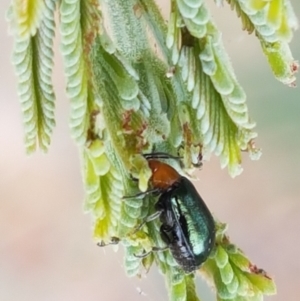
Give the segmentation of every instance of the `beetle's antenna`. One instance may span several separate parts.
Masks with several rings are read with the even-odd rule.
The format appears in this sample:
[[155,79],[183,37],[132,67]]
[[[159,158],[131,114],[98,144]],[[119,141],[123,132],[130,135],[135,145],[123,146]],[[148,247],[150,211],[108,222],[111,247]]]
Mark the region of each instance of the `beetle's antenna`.
[[170,155],[170,154],[162,152],[158,152],[154,153],[146,153],[142,155],[147,159],[170,159],[179,160],[179,161],[184,158],[183,157]]

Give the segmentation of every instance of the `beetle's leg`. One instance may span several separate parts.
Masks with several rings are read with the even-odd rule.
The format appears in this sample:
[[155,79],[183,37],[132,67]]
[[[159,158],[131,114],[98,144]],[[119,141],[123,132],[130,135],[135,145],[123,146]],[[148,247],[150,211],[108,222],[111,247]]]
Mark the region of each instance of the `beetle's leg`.
[[105,246],[118,244],[120,240],[118,237],[111,237],[111,241],[107,243],[106,243],[103,241],[102,241],[98,243],[97,242],[97,246],[101,247],[105,247]]
[[161,210],[157,211],[154,213],[150,215],[135,229],[134,228],[133,234],[139,231],[146,223],[151,221],[154,220],[160,216],[163,211],[164,210]]
[[165,251],[169,249],[169,246],[167,245],[164,247],[152,247],[152,252],[156,252]]
[[144,258],[150,255],[151,252],[152,254],[152,249],[151,251],[142,253],[143,254],[134,254],[133,253],[134,257],[139,258]]
[[158,194],[157,195],[161,193],[160,189],[156,188],[152,188],[154,189],[150,189],[144,192],[141,192],[136,194],[132,196],[123,196],[123,199],[133,199],[131,198],[141,199],[150,194],[154,194],[154,195]]
[[156,152],[152,153],[146,153],[142,155],[146,158],[144,159],[170,159],[179,160],[179,162],[182,158],[182,157],[170,155],[170,154],[162,152]]
[[143,254],[134,254],[135,257],[140,258],[144,258],[148,256],[149,255],[151,254],[149,253],[155,252],[166,251],[169,247],[170,246],[166,246],[164,247],[152,247],[151,251],[142,253]]

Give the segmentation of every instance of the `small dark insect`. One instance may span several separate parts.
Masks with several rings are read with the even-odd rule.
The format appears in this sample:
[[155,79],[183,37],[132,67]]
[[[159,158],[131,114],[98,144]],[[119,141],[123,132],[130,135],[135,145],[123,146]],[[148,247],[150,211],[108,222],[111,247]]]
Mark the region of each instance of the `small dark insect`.
[[[139,229],[147,222],[155,219],[159,217],[162,224],[160,230],[161,237],[166,244],[179,266],[187,273],[191,273],[200,267],[207,259],[215,243],[215,224],[212,215],[201,197],[191,182],[186,178],[182,176],[171,166],[156,159],[179,159],[178,157],[174,157],[164,153],[153,153],[144,155],[147,160],[152,173],[149,183],[151,186],[148,191],[139,194],[135,196],[142,196],[150,193],[159,194],[159,198],[155,206],[155,213],[147,217],[145,221],[138,227]],[[148,252],[138,256],[143,257],[148,255]],[[166,249],[153,248],[153,251]]]

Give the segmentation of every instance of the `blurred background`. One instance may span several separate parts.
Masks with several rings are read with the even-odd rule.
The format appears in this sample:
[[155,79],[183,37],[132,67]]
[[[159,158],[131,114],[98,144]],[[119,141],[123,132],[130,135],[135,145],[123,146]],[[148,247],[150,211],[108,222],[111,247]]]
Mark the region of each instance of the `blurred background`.
[[[11,1],[1,0],[0,5],[2,16],[0,20],[1,65],[0,72],[0,289],[0,301],[63,301],[100,300],[113,301],[130,300],[134,301],[151,300],[159,301],[168,300],[163,278],[154,268],[141,279],[126,277],[122,264],[122,249],[115,253],[111,247],[99,248],[93,243],[90,216],[82,214],[83,194],[79,157],[75,143],[71,140],[68,126],[69,104],[65,94],[65,83],[59,49],[59,36],[55,46],[57,53],[55,61],[54,80],[57,99],[56,112],[57,124],[48,154],[36,153],[28,157],[24,151],[21,113],[16,90],[16,78],[10,62],[13,42],[12,37],[8,36],[4,13]],[[229,224],[229,233],[232,241],[239,245],[258,266],[263,268],[276,279],[279,294],[266,300],[276,300],[300,301],[300,265],[300,105],[299,88],[289,88],[275,80],[256,39],[241,30],[240,21],[224,2],[224,8],[217,8],[212,1],[209,5],[216,22],[223,31],[223,38],[239,80],[246,90],[250,114],[257,123],[258,138],[255,143],[264,150],[262,158],[255,162],[249,160],[246,154],[243,161],[244,173],[232,180],[226,170],[221,170],[217,159],[212,157],[198,174],[197,188],[210,208],[220,220]],[[202,301],[216,300],[199,276],[197,280]],[[295,58],[300,59],[300,36],[298,30],[291,45]],[[296,13],[300,13],[300,1],[292,0]],[[160,1],[167,17],[166,1]]]

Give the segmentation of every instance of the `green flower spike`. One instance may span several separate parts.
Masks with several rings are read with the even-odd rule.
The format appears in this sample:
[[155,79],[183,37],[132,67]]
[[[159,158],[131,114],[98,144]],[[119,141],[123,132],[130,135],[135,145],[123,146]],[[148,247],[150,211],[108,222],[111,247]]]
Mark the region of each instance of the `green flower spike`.
[[[142,154],[154,152],[162,152],[181,157],[181,161],[168,159],[166,163],[171,165],[182,175],[190,175],[193,169],[214,154],[220,158],[221,168],[227,167],[232,178],[242,172],[242,152],[247,152],[251,159],[259,159],[260,151],[254,147],[255,124],[250,117],[246,101],[246,94],[237,79],[223,45],[220,31],[216,26],[203,0],[171,0],[171,9],[168,24],[163,18],[154,0],[53,0],[25,1],[13,0],[7,14],[15,41],[13,59],[19,82],[18,88],[24,121],[26,150],[32,153],[38,144],[42,150],[47,151],[55,122],[54,115],[54,94],[52,85],[53,41],[55,30],[54,14],[58,12],[60,25],[61,45],[67,85],[67,95],[71,102],[71,112],[70,121],[71,133],[79,148],[82,161],[82,172],[86,193],[84,208],[92,217],[94,239],[101,245],[119,242],[125,247],[125,269],[128,276],[137,276],[144,269],[148,271],[155,263],[165,278],[170,301],[199,301],[195,289],[195,272],[185,274],[169,250],[152,251],[154,246],[158,250],[166,247],[161,236],[159,219],[145,220],[155,212],[154,204],[158,200],[152,195],[141,196],[141,192],[147,191],[151,172],[147,161]],[[293,87],[298,66],[293,58],[288,45],[298,24],[289,0],[226,0],[242,20],[242,28],[256,35],[275,75],[282,82]],[[263,300],[263,295],[276,294],[275,284],[265,271],[254,266],[240,249],[230,242],[225,232],[227,226],[217,222],[216,243],[209,257],[199,271],[215,289],[217,300],[250,301]],[[223,0],[215,0],[218,5]]]

